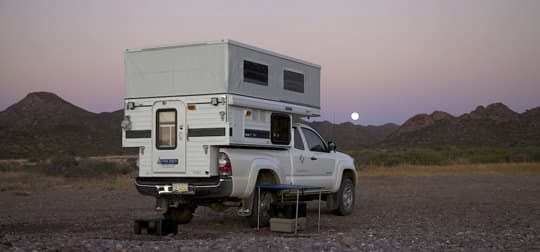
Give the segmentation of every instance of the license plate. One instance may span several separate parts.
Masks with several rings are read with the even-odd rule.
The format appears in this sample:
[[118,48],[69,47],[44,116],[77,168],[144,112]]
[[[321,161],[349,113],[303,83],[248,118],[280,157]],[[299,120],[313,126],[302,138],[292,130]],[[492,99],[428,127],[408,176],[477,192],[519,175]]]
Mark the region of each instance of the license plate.
[[159,159],[159,163],[162,165],[177,165],[179,164],[179,160],[177,159]]
[[172,186],[173,192],[187,192],[189,191],[188,184],[186,183],[173,183]]

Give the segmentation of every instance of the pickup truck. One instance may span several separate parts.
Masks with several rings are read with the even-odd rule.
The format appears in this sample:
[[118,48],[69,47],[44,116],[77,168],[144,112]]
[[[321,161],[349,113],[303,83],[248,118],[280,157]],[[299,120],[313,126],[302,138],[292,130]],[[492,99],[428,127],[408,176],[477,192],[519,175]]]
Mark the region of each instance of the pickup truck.
[[[246,146],[224,146],[218,147],[218,155],[216,165],[219,172],[217,176],[203,177],[150,177],[141,176],[137,177],[135,185],[139,192],[156,198],[156,209],[166,217],[174,220],[178,223],[187,223],[192,219],[193,213],[198,206],[207,206],[216,210],[222,210],[228,207],[239,207],[238,215],[246,216],[251,226],[255,226],[257,222],[257,212],[259,211],[260,224],[264,226],[269,223],[270,216],[269,212],[271,203],[282,197],[291,197],[284,192],[284,196],[272,191],[261,191],[260,202],[256,190],[256,184],[262,183],[304,185],[323,187],[322,199],[327,202],[327,207],[334,210],[337,215],[348,215],[353,212],[355,203],[355,187],[357,175],[354,162],[350,156],[336,151],[336,145],[332,142],[326,142],[315,130],[304,124],[292,124],[291,148],[270,148]],[[318,191],[305,191],[302,196],[302,200],[309,200],[318,199]]]

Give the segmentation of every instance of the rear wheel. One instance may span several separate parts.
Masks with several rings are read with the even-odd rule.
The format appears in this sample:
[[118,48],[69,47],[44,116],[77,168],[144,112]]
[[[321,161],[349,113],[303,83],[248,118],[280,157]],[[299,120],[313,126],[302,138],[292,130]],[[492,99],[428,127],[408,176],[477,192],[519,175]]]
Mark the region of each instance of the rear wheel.
[[254,193],[254,200],[252,209],[251,214],[248,218],[251,227],[256,227],[258,222],[260,227],[268,226],[271,218],[270,213],[270,208],[272,203],[275,202],[276,197],[274,193],[267,191],[261,190],[260,195],[260,202],[258,197],[259,196],[257,188]]
[[176,224],[185,224],[190,222],[193,216],[193,211],[194,213],[195,208],[190,206],[181,205],[177,207],[169,207],[167,211],[164,215],[165,218],[173,220]]
[[335,210],[335,214],[343,216],[349,215],[353,212],[355,204],[355,189],[354,184],[350,177],[344,177],[339,190],[336,194],[336,199],[339,207]]
[[[250,227],[257,227],[257,223],[259,223],[259,226],[262,227],[269,225],[270,219],[270,208],[272,203],[276,201],[277,197],[275,192],[260,190],[260,202],[259,199],[258,190],[256,187],[253,193],[253,202],[250,216],[247,217]],[[261,183],[270,184],[275,184],[274,178],[268,173],[261,173],[257,181],[257,184],[263,184]]]

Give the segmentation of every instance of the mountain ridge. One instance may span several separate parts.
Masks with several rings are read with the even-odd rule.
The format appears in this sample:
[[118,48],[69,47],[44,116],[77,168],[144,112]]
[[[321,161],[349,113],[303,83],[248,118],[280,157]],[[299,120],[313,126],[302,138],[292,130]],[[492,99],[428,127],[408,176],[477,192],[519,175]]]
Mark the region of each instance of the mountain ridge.
[[430,114],[418,114],[410,118],[395,131],[390,134],[381,144],[381,146],[388,147],[415,147],[426,148],[446,146],[497,146],[502,147],[520,145],[536,145],[540,144],[540,107],[533,108],[522,113],[518,113],[512,110],[502,103],[498,102],[483,106],[477,106],[475,110],[456,117],[445,112],[435,111]]
[[121,132],[119,126],[123,116],[123,110],[100,113],[93,113],[70,103],[53,93],[47,92],[32,92],[18,102],[10,106],[0,113],[0,158],[38,157],[42,157],[58,153],[74,153],[80,155],[120,154],[126,152],[121,147]]
[[[429,148],[441,146],[497,146],[540,145],[540,107],[533,108],[521,113],[513,111],[502,103],[494,103],[486,106],[478,106],[468,113],[457,116],[441,111],[414,115],[401,125],[390,123],[378,126],[370,125],[357,125],[350,122],[335,124],[328,121],[312,121],[296,120],[314,128],[327,140],[334,141],[340,149],[371,148]],[[121,148],[121,134],[120,123],[123,118],[123,109],[110,112],[93,113],[66,101],[54,93],[46,92],[34,92],[0,112],[0,158],[40,157],[61,153],[71,153],[79,155],[96,155],[133,153],[133,150]]]

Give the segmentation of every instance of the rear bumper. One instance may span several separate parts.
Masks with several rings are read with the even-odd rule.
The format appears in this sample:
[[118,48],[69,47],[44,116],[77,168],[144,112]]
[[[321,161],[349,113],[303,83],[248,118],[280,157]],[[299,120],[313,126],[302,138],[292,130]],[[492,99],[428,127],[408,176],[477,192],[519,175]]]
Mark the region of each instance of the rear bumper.
[[[194,199],[204,199],[230,197],[232,191],[232,178],[211,178],[206,181],[202,180],[195,181],[182,179],[183,178],[159,178],[137,177],[135,183],[135,187],[141,194],[156,197],[190,197]],[[173,191],[173,183],[184,183],[188,185],[188,190],[183,192]]]

